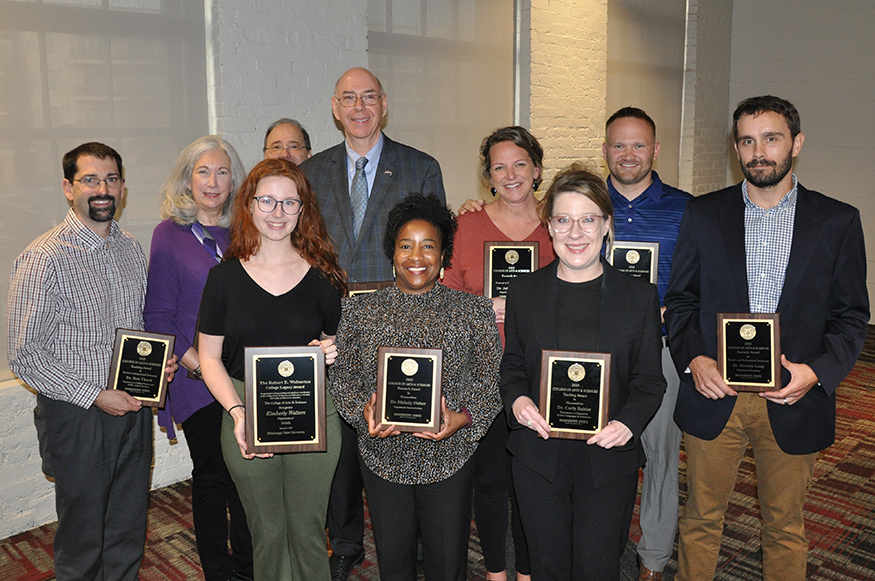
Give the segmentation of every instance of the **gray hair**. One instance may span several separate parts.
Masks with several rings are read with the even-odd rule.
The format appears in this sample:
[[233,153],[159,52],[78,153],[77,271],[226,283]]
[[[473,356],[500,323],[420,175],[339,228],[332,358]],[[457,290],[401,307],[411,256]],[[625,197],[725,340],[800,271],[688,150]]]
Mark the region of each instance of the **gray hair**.
[[197,221],[197,209],[191,191],[191,175],[195,164],[201,155],[209,151],[220,150],[227,154],[231,162],[231,189],[228,197],[223,206],[219,226],[228,227],[231,220],[230,216],[234,198],[245,176],[245,171],[236,150],[221,137],[214,135],[207,135],[196,140],[184,148],[178,157],[170,174],[161,189],[161,198],[160,211],[162,219],[170,219],[179,224],[188,225]]
[[267,141],[270,134],[274,129],[280,125],[286,124],[290,124],[298,128],[302,133],[304,140],[304,147],[307,151],[311,151],[311,141],[308,133],[301,123],[294,119],[288,118],[281,118],[270,125],[265,133],[264,144],[263,148],[266,150],[268,143]]

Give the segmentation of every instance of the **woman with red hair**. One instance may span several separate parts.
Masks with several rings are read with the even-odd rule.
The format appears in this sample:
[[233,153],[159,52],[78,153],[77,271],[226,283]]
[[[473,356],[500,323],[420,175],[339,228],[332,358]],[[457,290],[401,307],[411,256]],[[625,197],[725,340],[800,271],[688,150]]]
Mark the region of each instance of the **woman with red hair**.
[[345,276],[339,265],[310,185],[299,167],[285,160],[271,159],[256,164],[242,185],[236,198],[230,245],[223,262],[210,271],[200,308],[200,356],[202,373],[209,390],[228,413],[223,415],[222,440],[223,454],[246,511],[253,540],[255,578],[263,580],[330,579],[324,529],[330,487],[339,452],[340,434],[339,421],[331,397],[326,398],[328,452],[324,453],[247,454],[245,445],[244,374],[244,350],[246,346],[281,346],[320,345],[330,365],[337,355],[334,339],[340,316],[340,298],[346,293]]

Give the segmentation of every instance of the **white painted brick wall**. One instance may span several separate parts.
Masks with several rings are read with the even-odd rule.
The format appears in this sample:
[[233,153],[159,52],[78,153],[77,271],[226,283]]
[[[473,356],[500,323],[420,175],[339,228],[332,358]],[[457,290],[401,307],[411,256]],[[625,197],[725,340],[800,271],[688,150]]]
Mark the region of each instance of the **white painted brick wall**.
[[697,195],[725,187],[728,183],[726,169],[728,156],[732,153],[727,116],[732,114],[729,108],[729,91],[732,14],[732,0],[688,0],[687,37],[684,98],[679,176],[679,187]]
[[530,15],[531,27],[530,100],[527,107],[520,107],[521,111],[528,109],[530,113],[529,127],[545,149],[545,177],[547,181],[560,169],[575,161],[583,160],[592,164],[594,170],[601,171],[600,165],[605,109],[607,58],[607,0],[531,0]]
[[335,81],[348,68],[367,65],[367,0],[327,0],[300,2],[289,0],[259,0],[255,2],[239,0],[213,0],[214,62],[216,86],[215,118],[210,125],[233,144],[247,168],[261,159],[264,133],[269,124],[281,117],[292,117],[301,122],[310,133],[314,153],[343,141],[342,133],[335,125],[330,106]]

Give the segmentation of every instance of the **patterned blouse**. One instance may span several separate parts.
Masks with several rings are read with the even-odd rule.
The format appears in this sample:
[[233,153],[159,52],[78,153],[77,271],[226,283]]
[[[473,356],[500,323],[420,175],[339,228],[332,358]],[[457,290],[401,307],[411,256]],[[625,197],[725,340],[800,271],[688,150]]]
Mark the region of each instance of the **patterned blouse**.
[[[383,479],[403,485],[429,484],[446,479],[460,469],[470,457],[501,407],[498,389],[501,346],[490,299],[447,288],[439,283],[424,294],[407,294],[393,287],[344,300],[341,320],[337,335],[338,358],[330,370],[329,388],[338,411],[358,432],[359,447],[366,466]],[[363,412],[364,406],[376,390],[377,354],[379,346],[443,349],[442,392],[449,410],[458,410],[462,405],[470,412],[473,422],[471,428],[461,428],[448,438],[438,442],[421,439],[406,433],[382,439],[369,436]]]

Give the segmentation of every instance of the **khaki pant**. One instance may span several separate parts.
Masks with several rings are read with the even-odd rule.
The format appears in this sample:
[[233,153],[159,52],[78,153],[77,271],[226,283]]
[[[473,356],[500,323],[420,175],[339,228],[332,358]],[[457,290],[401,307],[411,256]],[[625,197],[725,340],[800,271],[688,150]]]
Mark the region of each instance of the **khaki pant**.
[[769,421],[766,400],[753,393],[741,393],[725,428],[716,439],[709,442],[684,433],[687,464],[688,499],[679,522],[679,564],[678,581],[702,581],[714,578],[727,507],[736,482],[738,468],[749,442],[752,446],[756,465],[758,492],[763,518],[762,544],[764,580],[805,580],[808,544],[804,532],[803,507],[807,488],[812,480],[817,453],[802,455],[790,455],[781,450],[775,440]]

